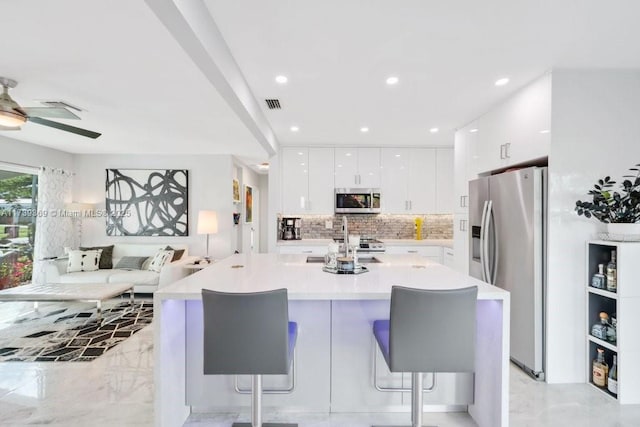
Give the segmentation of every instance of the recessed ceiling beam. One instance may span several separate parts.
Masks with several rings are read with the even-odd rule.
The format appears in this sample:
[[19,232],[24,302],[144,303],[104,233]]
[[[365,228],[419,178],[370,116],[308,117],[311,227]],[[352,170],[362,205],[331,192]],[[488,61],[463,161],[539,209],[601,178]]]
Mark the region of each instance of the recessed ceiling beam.
[[237,64],[203,0],[145,0],[150,8],[229,105],[254,136],[270,158],[277,153],[279,144],[272,129],[249,87],[244,76]]

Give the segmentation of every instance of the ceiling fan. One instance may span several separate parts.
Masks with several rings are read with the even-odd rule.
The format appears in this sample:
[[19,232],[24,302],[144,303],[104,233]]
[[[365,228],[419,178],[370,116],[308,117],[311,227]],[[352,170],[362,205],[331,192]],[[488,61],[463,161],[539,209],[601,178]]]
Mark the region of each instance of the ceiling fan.
[[67,108],[71,108],[81,111],[81,110],[66,103],[54,102],[44,103],[52,106],[46,107],[39,107],[23,108],[11,98],[8,92],[10,88],[17,87],[17,81],[4,77],[0,77],[0,81],[3,91],[0,95],[0,131],[13,130],[20,130],[22,125],[28,121],[94,139],[98,138],[102,134],[95,132],[49,120],[45,117],[54,118],[80,120],[80,117],[73,113]]

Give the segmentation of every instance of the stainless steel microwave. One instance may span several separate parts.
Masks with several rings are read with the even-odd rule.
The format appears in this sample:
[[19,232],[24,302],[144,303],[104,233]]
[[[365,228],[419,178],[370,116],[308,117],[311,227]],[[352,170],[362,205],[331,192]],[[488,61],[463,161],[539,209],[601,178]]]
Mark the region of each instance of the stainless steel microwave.
[[347,188],[337,188],[335,191],[335,213],[381,213],[380,204],[381,193],[380,189],[372,188],[359,188],[355,189]]

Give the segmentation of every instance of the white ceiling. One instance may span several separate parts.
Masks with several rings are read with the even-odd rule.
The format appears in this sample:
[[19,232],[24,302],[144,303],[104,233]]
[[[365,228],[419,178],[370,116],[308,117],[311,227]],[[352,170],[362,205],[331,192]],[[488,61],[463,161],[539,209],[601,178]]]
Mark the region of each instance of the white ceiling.
[[[184,41],[176,31],[165,28],[156,15],[160,9],[179,15],[178,9],[199,4],[197,0],[177,0],[173,9],[171,0],[36,0],[1,2],[0,28],[5,37],[0,49],[0,74],[21,82],[11,95],[24,106],[38,106],[36,99],[61,99],[88,109],[80,121],[65,122],[104,133],[97,141],[29,123],[20,132],[0,132],[6,136],[77,153],[233,153],[245,159],[265,160],[265,147],[256,141],[256,128],[247,129],[252,106],[244,103],[247,115],[238,114],[240,102],[231,103],[230,91],[236,91],[240,100],[255,97],[268,121],[263,130],[271,126],[278,142],[285,144],[406,145],[452,145],[454,131],[547,70],[557,67],[640,68],[640,1],[622,0],[612,3],[599,0],[487,0],[452,0],[439,2],[422,0],[295,0],[204,0],[218,29],[202,35],[203,21],[188,23],[201,42],[213,40],[219,30],[242,74],[224,76],[231,82],[223,89],[195,54],[183,51]],[[277,111],[266,110],[264,98],[279,97],[284,109]],[[498,88],[492,84],[503,75],[512,79],[509,85]],[[288,75],[289,83],[282,87],[273,81],[276,74]],[[391,75],[400,77],[400,83],[392,88],[383,83]],[[225,62],[204,46],[213,64]],[[250,92],[239,93],[246,79]],[[358,130],[364,125],[371,129],[366,135]],[[298,133],[289,132],[292,125],[301,127]],[[431,127],[439,127],[440,133],[430,134]]]
[[0,75],[16,79],[20,85],[9,93],[24,107],[39,106],[37,99],[62,99],[87,109],[81,121],[59,120],[64,123],[104,133],[99,139],[93,140],[28,122],[21,131],[0,132],[5,136],[76,153],[232,153],[249,157],[264,157],[265,152],[240,120],[144,2],[129,0],[39,0],[35,1],[4,1],[0,18],[0,31],[4,36],[0,50]]
[[[205,0],[214,19],[244,74],[256,98],[264,104],[264,98],[279,98],[284,109],[265,112],[281,144],[371,144],[426,145],[453,144],[453,130],[472,120],[518,88],[554,67],[640,67],[640,2],[633,0],[606,2],[599,0],[459,0],[437,1],[413,0],[335,0],[307,1]],[[507,75],[512,81],[505,87],[494,87],[494,81]],[[273,81],[279,73],[289,77],[288,85],[280,86]],[[398,86],[389,87],[384,82],[391,74],[400,78]],[[367,125],[371,130],[365,135],[358,130]],[[428,131],[437,126],[441,131],[435,136]],[[292,125],[301,127],[298,133],[289,132]]]

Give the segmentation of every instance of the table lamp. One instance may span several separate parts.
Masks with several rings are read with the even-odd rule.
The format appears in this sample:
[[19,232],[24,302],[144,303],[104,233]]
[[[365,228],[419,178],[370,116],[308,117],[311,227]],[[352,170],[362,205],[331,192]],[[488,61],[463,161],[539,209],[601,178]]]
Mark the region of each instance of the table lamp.
[[207,234],[207,256],[204,258],[208,261],[210,261],[209,252],[209,238],[210,234],[214,234],[218,232],[218,225],[217,214],[215,211],[205,210],[200,210],[198,214],[197,234]]
[[77,219],[78,237],[78,246],[82,244],[82,221],[84,217],[89,217],[93,216],[95,205],[90,203],[73,202],[65,204],[65,210],[67,215],[71,217],[74,224]]

